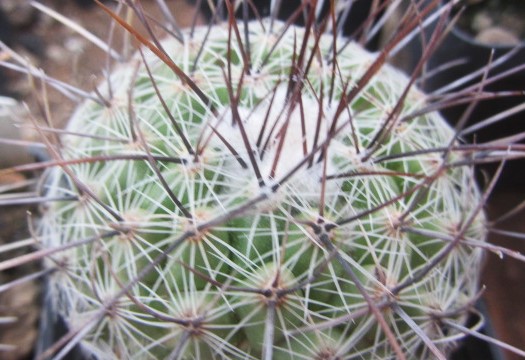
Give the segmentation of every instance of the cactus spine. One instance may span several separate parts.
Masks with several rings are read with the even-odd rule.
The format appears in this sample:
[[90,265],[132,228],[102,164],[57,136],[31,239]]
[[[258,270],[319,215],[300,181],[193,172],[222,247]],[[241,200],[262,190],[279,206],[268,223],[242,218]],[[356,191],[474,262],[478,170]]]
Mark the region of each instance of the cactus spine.
[[199,359],[295,359],[390,358],[394,354],[423,359],[447,354],[461,334],[447,323],[462,323],[475,298],[482,251],[471,244],[485,238],[484,217],[478,205],[483,203],[470,167],[461,165],[464,157],[453,149],[458,143],[454,132],[436,112],[418,112],[426,106],[426,96],[412,85],[407,77],[385,64],[364,83],[377,57],[343,38],[270,20],[201,27],[161,41],[160,46],[174,64],[145,49],[114,71],[98,90],[100,101],[86,100],[74,112],[55,158],[60,166],[49,171],[44,193],[50,197],[37,231],[45,249],[61,249],[48,258],[48,265],[57,269],[50,280],[52,302],[85,349],[99,358],[154,359],[164,358]]

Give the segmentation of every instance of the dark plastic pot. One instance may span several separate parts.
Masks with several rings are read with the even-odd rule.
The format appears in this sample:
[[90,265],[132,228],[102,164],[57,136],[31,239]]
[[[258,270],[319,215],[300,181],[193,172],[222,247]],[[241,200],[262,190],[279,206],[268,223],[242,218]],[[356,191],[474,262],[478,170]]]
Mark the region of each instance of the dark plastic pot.
[[[368,17],[372,5],[372,1],[361,1],[352,1],[350,10],[346,16],[346,20],[342,26],[343,32],[346,36],[350,36],[354,34]],[[282,0],[277,18],[284,21],[290,18],[296,10],[300,7],[302,0]],[[250,0],[257,11],[258,15],[263,18],[271,15],[270,12],[271,0]],[[212,18],[212,13],[207,0],[186,0],[189,4],[196,5],[200,4],[200,11],[209,22]],[[251,6],[248,6],[248,19],[255,19],[256,15]],[[304,17],[301,15],[296,18],[295,24],[300,26],[304,25]],[[226,11],[223,5],[219,14],[219,18],[226,18]],[[323,15],[328,12],[328,2],[325,2],[322,11]],[[236,15],[240,18],[244,17],[242,5]],[[214,4],[221,3],[217,0],[214,0]],[[372,42],[378,41],[375,38]]]
[[[428,70],[442,69],[446,65],[458,60],[462,63],[438,72],[437,76],[430,77],[424,84],[425,90],[430,93],[450,84],[476,70],[485,68],[489,62],[496,63],[507,57],[509,58],[488,72],[488,78],[502,74],[525,64],[525,38],[516,46],[488,44],[476,41],[474,37],[458,27],[453,27],[440,46],[430,59],[428,63]],[[483,90],[490,92],[522,92],[521,95],[502,97],[490,100],[480,101],[468,119],[466,127],[476,124],[490,117],[525,103],[525,67],[518,71],[488,85]],[[469,142],[486,142],[517,134],[525,131],[525,108],[502,121],[472,132],[464,137]],[[513,189],[524,188],[525,184],[525,160],[520,160],[509,161],[498,184],[499,188]],[[462,117],[469,104],[463,104],[444,109],[441,112],[450,123],[455,124]],[[461,90],[480,82],[484,74],[480,74],[453,91]],[[481,169],[492,175],[499,164],[483,165]]]
[[[35,358],[42,357],[46,350],[53,346],[63,336],[68,333],[68,326],[62,317],[57,314],[49,295],[48,279],[44,280],[43,293],[43,299],[39,330],[39,335],[35,350]],[[91,355],[79,345],[75,345],[64,357],[60,359],[67,360],[98,360],[96,357]]]
[[[468,336],[463,340],[458,348],[453,353],[450,358],[450,360],[505,360],[502,349],[496,346],[473,336]],[[495,335],[485,303],[483,301],[479,301],[476,307],[478,312],[484,317],[484,323],[483,327],[480,331],[481,334],[494,337]],[[476,315],[472,315],[468,320],[466,326],[473,326],[480,320]]]

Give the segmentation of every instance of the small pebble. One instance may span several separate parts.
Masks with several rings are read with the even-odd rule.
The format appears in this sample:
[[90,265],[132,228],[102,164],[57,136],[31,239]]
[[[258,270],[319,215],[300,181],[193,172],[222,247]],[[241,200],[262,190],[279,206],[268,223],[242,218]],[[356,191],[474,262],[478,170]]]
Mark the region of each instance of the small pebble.
[[471,27],[475,32],[479,33],[483,31],[488,28],[492,27],[494,23],[493,19],[491,17],[487,12],[483,11],[476,14],[472,19]]
[[520,44],[520,39],[515,35],[511,32],[504,29],[500,27],[491,27],[482,31],[476,36],[475,40],[482,43],[490,45],[501,45],[512,46]]

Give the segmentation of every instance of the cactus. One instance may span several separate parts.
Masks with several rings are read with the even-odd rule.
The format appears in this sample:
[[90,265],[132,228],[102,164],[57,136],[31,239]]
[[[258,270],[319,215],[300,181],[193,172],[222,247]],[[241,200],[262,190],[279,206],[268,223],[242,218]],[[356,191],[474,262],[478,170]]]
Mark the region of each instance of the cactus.
[[326,33],[311,21],[300,27],[272,19],[227,22],[192,28],[154,42],[141,37],[115,13],[110,13],[145,45],[128,61],[118,66],[87,100],[82,102],[71,117],[58,147],[49,147],[52,158],[42,186],[46,200],[35,232],[46,255],[45,267],[53,271],[48,280],[48,295],[54,311],[65,320],[70,332],[61,339],[61,356],[78,343],[86,353],[101,359],[334,359],[445,358],[463,335],[462,327],[479,294],[478,280],[487,228],[482,207],[487,199],[477,188],[470,160],[455,132],[436,111],[427,110],[427,96],[413,85],[413,80],[384,62],[384,54],[373,54],[345,38]]

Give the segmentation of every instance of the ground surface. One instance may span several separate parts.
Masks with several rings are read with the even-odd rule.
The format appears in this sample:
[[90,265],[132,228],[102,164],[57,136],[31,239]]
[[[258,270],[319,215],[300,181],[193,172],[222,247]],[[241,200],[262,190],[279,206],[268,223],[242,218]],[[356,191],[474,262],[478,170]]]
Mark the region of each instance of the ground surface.
[[[44,16],[39,15],[30,9],[24,8],[25,13],[17,12],[17,24],[14,30],[19,41],[11,44],[18,52],[30,58],[37,66],[42,68],[51,76],[89,90],[93,89],[106,55],[70,30]],[[489,253],[482,283],[488,287],[484,296],[487,302],[498,336],[516,346],[525,348],[525,276],[525,265],[511,259],[502,260]],[[9,343],[17,348],[11,352],[0,352],[0,358],[7,360],[29,358],[37,335],[40,294],[40,288],[36,281],[8,292],[0,294],[0,316],[17,316],[19,321],[11,325],[0,325],[0,343]],[[87,27],[102,39],[106,38],[108,31],[108,18],[97,8],[81,8],[69,1],[48,0],[42,2],[57,9],[71,19]],[[0,208],[0,246],[14,239],[28,237],[26,227],[27,211],[32,209],[24,207]],[[26,101],[38,116],[40,110],[34,96],[34,90],[22,76],[10,72],[6,74],[9,79],[8,93]],[[58,93],[49,88],[48,99],[52,121],[56,124],[64,124],[74,105]],[[510,191],[500,192],[488,206],[490,212],[495,217],[514,200],[525,197],[523,190],[518,189]],[[35,269],[38,264],[34,266],[0,274],[1,285]],[[509,229],[525,233],[525,212],[507,222]],[[525,241],[520,244],[496,235],[491,241],[520,250],[525,254]],[[0,177],[0,185],[20,183],[33,174],[15,174],[8,177]],[[190,7],[183,6],[174,13],[183,25],[193,18]],[[22,136],[30,139],[36,135],[29,133]],[[176,6],[182,6],[182,1],[175,1]],[[145,1],[145,6],[151,6],[152,2]],[[18,254],[12,252],[7,255],[11,257]]]

